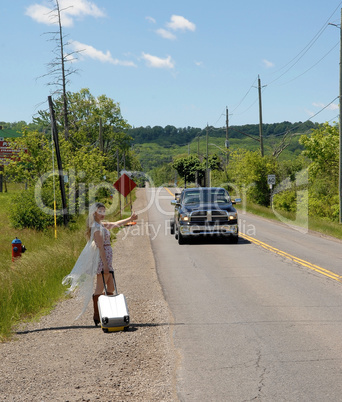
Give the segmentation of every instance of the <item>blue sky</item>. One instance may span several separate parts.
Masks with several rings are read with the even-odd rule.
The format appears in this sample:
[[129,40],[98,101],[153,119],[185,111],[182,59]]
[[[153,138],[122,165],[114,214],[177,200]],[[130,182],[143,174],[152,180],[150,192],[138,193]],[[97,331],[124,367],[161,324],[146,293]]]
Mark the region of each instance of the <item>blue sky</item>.
[[[120,104],[122,115],[132,126],[190,126],[204,128],[207,124],[217,127],[225,126],[225,111],[228,106],[230,125],[256,124],[259,120],[257,80],[260,74],[262,89],[263,123],[292,122],[308,120],[321,122],[338,120],[339,65],[339,28],[329,24],[340,24],[342,2],[334,0],[246,0],[242,1],[230,0],[174,0],[169,2],[158,0],[60,0],[64,33],[69,41],[68,52],[82,50],[72,67],[78,69],[78,74],[72,75],[68,90],[74,92],[87,87],[95,97],[104,94]],[[47,86],[48,79],[39,77],[47,73],[47,64],[53,60],[55,45],[48,33],[57,30],[48,14],[54,3],[48,0],[1,1],[0,12],[1,85],[0,106],[0,121],[13,122],[23,120],[30,122],[39,109],[47,109],[47,97],[55,88]]]

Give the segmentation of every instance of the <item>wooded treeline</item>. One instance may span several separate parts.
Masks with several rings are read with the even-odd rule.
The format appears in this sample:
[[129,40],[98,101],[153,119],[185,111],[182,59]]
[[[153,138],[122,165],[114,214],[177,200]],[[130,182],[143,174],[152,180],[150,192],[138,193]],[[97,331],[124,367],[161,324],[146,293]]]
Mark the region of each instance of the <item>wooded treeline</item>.
[[[153,143],[163,146],[177,145],[182,146],[187,144],[199,136],[206,135],[206,128],[191,127],[177,128],[171,124],[164,127],[158,126],[135,127],[128,130],[128,133],[133,139],[134,144]],[[265,137],[274,136],[282,136],[289,132],[293,134],[297,132],[304,133],[312,129],[318,128],[320,124],[309,121],[293,123],[285,121],[280,123],[263,124],[263,134]],[[228,137],[231,139],[241,139],[250,136],[257,138],[259,137],[259,124],[247,124],[240,126],[232,126],[228,127]],[[208,126],[208,134],[210,137],[225,138],[226,134],[226,127],[218,128]]]
[[[309,122],[263,124],[265,156],[261,156],[259,143],[251,138],[259,139],[259,125],[229,126],[229,148],[225,146],[226,128],[208,127],[208,149],[206,138],[207,130],[194,127],[177,128],[171,125],[133,128],[122,118],[119,105],[104,95],[96,98],[90,94],[89,90],[83,89],[79,93],[69,94],[70,106],[70,124],[69,137],[67,142],[61,133],[60,139],[65,168],[75,172],[76,187],[108,181],[113,182],[117,176],[117,160],[129,170],[140,170],[152,178],[152,185],[184,185],[184,179],[203,178],[208,164],[211,172],[213,186],[224,185],[231,192],[243,193],[248,201],[270,207],[271,193],[267,183],[267,176],[275,173],[277,192],[273,198],[273,205],[282,210],[296,212],[304,188],[307,197],[308,215],[336,221],[339,213],[338,190],[338,125],[322,124]],[[12,123],[1,123],[5,128],[23,131],[23,137],[15,141],[30,150],[27,154],[22,154],[20,163],[6,166],[5,173],[9,179],[24,181],[32,185],[47,171],[51,169],[51,150],[48,113],[40,111],[38,117],[27,126],[24,122]],[[22,210],[25,217],[30,216],[27,212],[28,201],[22,194],[19,207],[16,211],[16,217]],[[57,99],[56,106],[59,127],[62,133],[63,115]],[[46,180],[46,203],[51,204],[51,180]],[[31,191],[30,197],[32,209],[34,198]]]

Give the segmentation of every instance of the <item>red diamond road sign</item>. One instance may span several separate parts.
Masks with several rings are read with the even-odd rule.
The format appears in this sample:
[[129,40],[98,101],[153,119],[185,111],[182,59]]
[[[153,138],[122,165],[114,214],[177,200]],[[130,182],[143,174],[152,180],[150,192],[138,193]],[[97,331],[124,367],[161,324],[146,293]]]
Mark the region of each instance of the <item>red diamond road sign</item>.
[[125,197],[136,187],[136,183],[125,174],[124,174],[114,183],[114,187]]

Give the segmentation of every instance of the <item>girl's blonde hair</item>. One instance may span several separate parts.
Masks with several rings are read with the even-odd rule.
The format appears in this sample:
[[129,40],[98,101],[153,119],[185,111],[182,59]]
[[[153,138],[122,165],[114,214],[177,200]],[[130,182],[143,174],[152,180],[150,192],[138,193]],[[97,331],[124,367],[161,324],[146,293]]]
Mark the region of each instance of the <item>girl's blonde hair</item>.
[[91,234],[91,230],[94,225],[95,221],[95,217],[94,216],[98,208],[105,208],[105,205],[102,203],[98,202],[93,204],[89,207],[87,222],[86,229],[86,236],[87,240],[90,240]]

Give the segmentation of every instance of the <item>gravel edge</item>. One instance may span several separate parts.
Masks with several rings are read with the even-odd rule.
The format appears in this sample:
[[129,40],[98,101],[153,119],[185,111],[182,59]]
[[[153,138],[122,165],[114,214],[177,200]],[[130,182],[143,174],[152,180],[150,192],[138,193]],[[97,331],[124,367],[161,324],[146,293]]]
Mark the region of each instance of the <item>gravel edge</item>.
[[92,322],[92,307],[89,303],[87,311],[78,321],[74,320],[81,308],[80,301],[75,297],[60,302],[50,314],[41,318],[39,322],[20,325],[13,341],[0,344],[0,379],[0,401],[174,401],[178,401],[176,386],[176,370],[179,360],[179,355],[173,343],[173,317],[164,297],[158,278],[149,236],[146,229],[148,221],[147,211],[140,213],[146,205],[145,189],[137,189],[137,199],[134,204],[134,210],[138,213],[139,218],[136,225],[121,229],[114,245],[114,265],[119,293],[125,293],[131,317],[131,324],[128,331],[105,334],[100,328],[95,328]]

